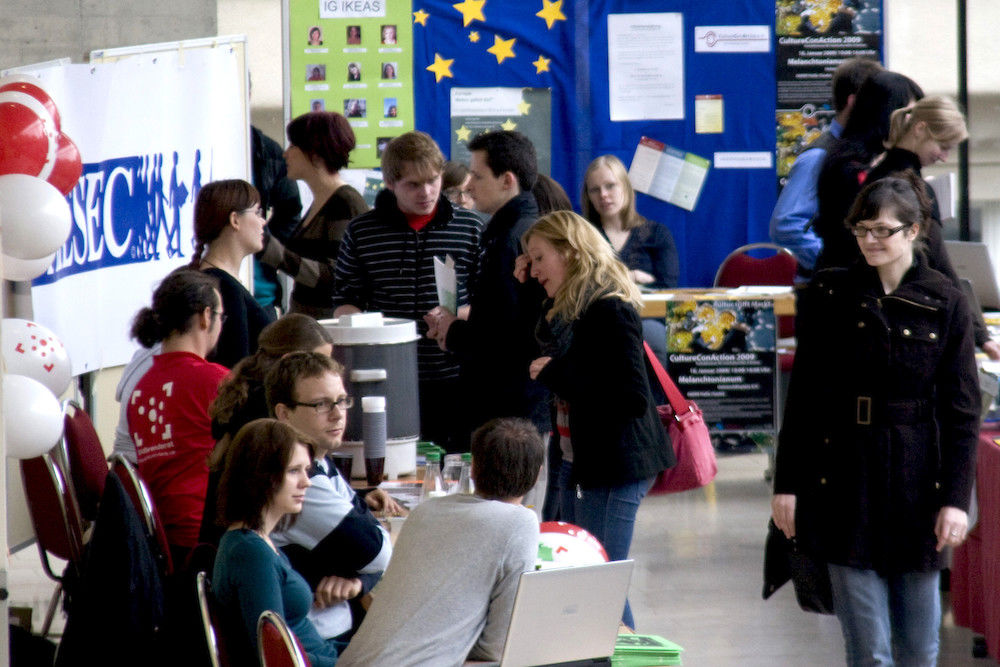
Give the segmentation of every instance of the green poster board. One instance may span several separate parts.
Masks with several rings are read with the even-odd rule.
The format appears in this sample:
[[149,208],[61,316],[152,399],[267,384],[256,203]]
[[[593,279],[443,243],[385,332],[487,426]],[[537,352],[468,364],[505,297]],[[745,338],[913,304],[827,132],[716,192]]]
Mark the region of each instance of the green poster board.
[[413,104],[413,42],[410,0],[286,0],[285,15],[287,28],[285,52],[287,101],[290,119],[313,110],[337,111],[347,117],[357,136],[357,146],[351,157],[351,167],[378,168],[381,151],[392,138],[415,128]]

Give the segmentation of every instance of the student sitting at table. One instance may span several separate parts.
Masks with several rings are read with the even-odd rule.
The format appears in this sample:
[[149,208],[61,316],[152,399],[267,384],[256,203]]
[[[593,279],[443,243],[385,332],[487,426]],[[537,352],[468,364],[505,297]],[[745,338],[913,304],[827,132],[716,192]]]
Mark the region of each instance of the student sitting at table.
[[281,615],[297,638],[315,667],[332,667],[337,661],[336,645],[322,639],[306,615],[313,603],[313,595],[307,583],[272,542],[270,534],[287,516],[300,513],[309,484],[308,472],[314,449],[313,440],[289,426],[267,418],[251,422],[242,428],[228,450],[219,489],[220,515],[229,526],[220,543],[212,577],[213,589],[223,611],[223,620],[232,640],[227,645],[233,665],[256,665],[257,623],[262,611],[271,610]]
[[425,501],[415,508],[406,521],[394,549],[394,555],[380,583],[373,592],[373,602],[363,623],[340,658],[339,665],[462,665],[465,660],[500,660],[521,573],[534,569],[539,532],[536,514],[520,505],[521,498],[535,484],[543,461],[543,445],[536,428],[526,420],[506,418],[491,421],[474,432],[471,444],[476,495],[450,495]]
[[271,538],[288,556],[295,569],[303,575],[315,592],[315,603],[308,616],[322,637],[336,640],[338,647],[344,646],[364,614],[358,600],[377,583],[392,554],[389,536],[370,510],[399,514],[403,511],[384,490],[376,488],[363,495],[356,493],[328,456],[341,446],[347,423],[347,412],[353,402],[345,391],[342,366],[324,354],[312,352],[287,353],[270,371],[264,380],[268,409],[280,421],[291,425],[312,439],[316,446],[314,459],[308,471],[312,484],[305,494],[304,505],[295,523],[276,532]]

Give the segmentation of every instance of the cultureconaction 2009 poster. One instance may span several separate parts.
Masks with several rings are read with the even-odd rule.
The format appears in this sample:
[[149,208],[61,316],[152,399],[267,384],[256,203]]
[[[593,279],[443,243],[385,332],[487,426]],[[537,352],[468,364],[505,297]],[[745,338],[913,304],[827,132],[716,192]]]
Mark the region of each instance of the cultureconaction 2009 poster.
[[351,157],[351,167],[378,167],[382,149],[393,137],[414,129],[412,53],[413,49],[411,3],[398,0],[286,0],[286,84],[291,118],[310,111],[326,110],[339,112],[348,118],[357,138],[357,146]]
[[777,135],[776,158],[778,176],[781,183],[787,175],[796,155],[827,128],[835,115],[832,99],[831,83],[833,71],[845,58],[862,57],[880,61],[882,54],[882,0],[776,0],[777,111],[776,115]]

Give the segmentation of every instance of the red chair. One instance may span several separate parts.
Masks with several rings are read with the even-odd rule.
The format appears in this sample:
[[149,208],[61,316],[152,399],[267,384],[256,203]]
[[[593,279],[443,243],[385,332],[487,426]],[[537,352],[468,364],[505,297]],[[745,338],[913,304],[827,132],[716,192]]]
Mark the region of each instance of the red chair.
[[150,493],[134,467],[122,454],[116,453],[111,457],[112,471],[121,481],[144,525],[147,535],[155,545],[154,552],[161,564],[162,574],[166,576],[173,573],[173,566],[170,549],[164,526],[157,512]]
[[[62,469],[48,452],[40,457],[22,460],[20,464],[25,495],[43,568],[46,574],[58,584],[49,604],[41,631],[43,637],[47,636],[59,601],[65,591],[64,586],[68,578],[78,582],[82,573],[85,544],[83,524],[72,488],[68,485]],[[49,560],[49,553],[68,562],[61,575],[54,572]]]
[[225,635],[219,631],[223,627],[220,614],[214,597],[211,590],[211,584],[205,571],[199,571],[196,576],[196,585],[198,602],[207,650],[212,667],[228,667],[231,663],[225,640]]
[[261,615],[257,623],[259,657],[263,667],[307,667],[311,665],[296,637],[290,630],[282,617],[278,614],[270,610],[265,610]]
[[[786,248],[772,243],[754,243],[742,246],[729,253],[720,265],[715,277],[714,286],[721,287],[764,286],[794,286],[797,272],[797,261],[793,253]],[[777,318],[778,336],[782,338],[794,337],[794,316],[784,315]],[[782,372],[790,372],[794,357],[793,353],[779,353],[779,367]],[[763,257],[754,256],[763,252],[768,254]]]
[[89,521],[96,520],[98,505],[103,494],[105,481],[108,471],[108,463],[99,437],[87,412],[76,402],[69,400],[64,403],[64,430],[63,443],[65,459],[68,464],[68,471],[83,517]]

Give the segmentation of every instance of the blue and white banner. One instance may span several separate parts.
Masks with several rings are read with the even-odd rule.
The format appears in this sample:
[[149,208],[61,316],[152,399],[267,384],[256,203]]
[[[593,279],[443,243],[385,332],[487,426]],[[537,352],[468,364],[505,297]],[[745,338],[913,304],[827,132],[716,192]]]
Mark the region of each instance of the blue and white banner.
[[247,178],[249,169],[247,100],[244,51],[223,46],[142,53],[110,62],[81,65],[63,65],[35,72],[59,108],[64,131],[75,139],[83,160],[83,176],[69,196],[73,223],[70,235],[48,272],[32,282],[33,319],[51,328],[65,344],[72,361],[74,375],[127,362],[136,346],[129,338],[130,323],[137,310],[149,302],[153,288],[169,271],[192,260],[194,202],[202,184],[222,178]]

